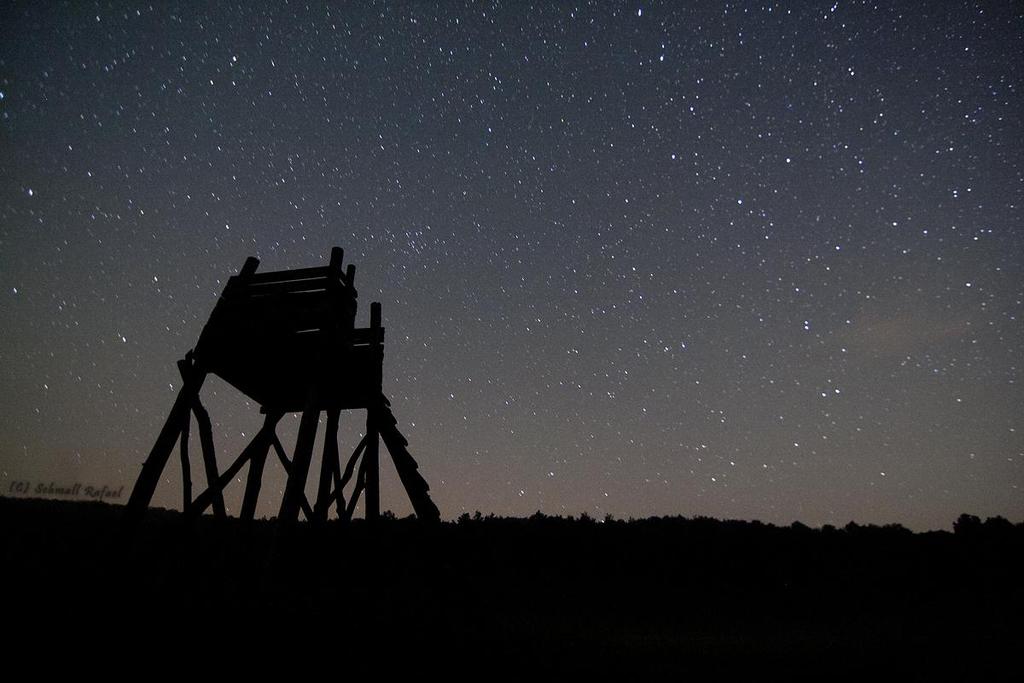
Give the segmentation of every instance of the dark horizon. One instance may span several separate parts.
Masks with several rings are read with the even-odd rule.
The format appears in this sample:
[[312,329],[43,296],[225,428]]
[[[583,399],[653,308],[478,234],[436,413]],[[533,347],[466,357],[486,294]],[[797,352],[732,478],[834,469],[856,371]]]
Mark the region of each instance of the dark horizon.
[[[642,675],[752,673],[761,678],[785,674],[865,678],[884,668],[888,678],[1002,678],[1015,669],[1022,600],[1019,577],[1024,566],[1024,524],[960,519],[954,533],[915,534],[896,527],[854,527],[822,531],[700,519],[598,523],[581,520],[473,518],[440,525],[411,520],[335,523],[283,530],[278,524],[204,519],[185,524],[181,513],[152,514],[126,539],[120,509],[107,505],[0,499],[0,539],[10,591],[6,604],[13,623],[13,646],[20,652],[58,642],[96,653],[114,642],[148,662],[184,633],[234,655],[213,662],[238,670],[309,652],[336,654],[350,673],[397,667],[424,670],[435,663],[449,673],[523,669],[526,676],[557,672]],[[255,661],[243,653],[254,632],[280,630]]]
[[[945,526],[920,529],[906,526],[898,521],[878,522],[865,522],[853,519],[843,523],[827,522],[815,525],[796,519],[786,522],[776,522],[753,518],[712,517],[700,514],[690,516],[679,514],[652,515],[643,517],[628,516],[620,517],[608,512],[602,517],[595,517],[584,511],[576,514],[548,513],[538,509],[532,513],[519,515],[501,515],[481,510],[465,511],[456,516],[442,515],[439,521],[443,524],[460,524],[470,522],[484,522],[515,523],[544,521],[591,524],[642,524],[654,522],[707,523],[726,525],[738,524],[780,529],[804,529],[821,532],[863,529],[902,530],[916,535],[940,532],[956,532],[959,526],[971,533],[975,529],[1014,527],[1024,526],[1024,520],[1016,521],[1002,515],[982,516],[966,511],[959,514]],[[88,504],[124,508],[131,487],[122,486],[115,490],[75,483],[70,487],[60,487],[54,482],[35,484],[39,490],[31,490],[26,494],[13,491],[0,494],[0,498],[32,504]],[[183,513],[180,503],[168,506],[154,505],[147,510],[166,521]],[[389,506],[381,511],[380,519],[386,522],[404,522],[418,520],[411,508],[405,515],[396,514]],[[257,524],[272,524],[278,522],[277,513],[255,517]],[[367,522],[362,516],[354,516],[350,522],[339,520],[332,514],[328,520],[329,524]],[[229,506],[227,518],[232,523],[241,523],[237,509]],[[313,528],[318,524],[300,516],[297,525]],[[211,510],[205,510],[199,518],[208,521],[217,518]],[[357,511],[363,513],[361,505]]]
[[[443,525],[486,524],[563,523],[574,525],[609,524],[641,526],[652,523],[683,524],[708,524],[723,528],[738,525],[754,528],[819,532],[852,532],[861,531],[904,532],[916,535],[926,535],[935,533],[974,534],[1010,534],[1024,532],[1024,521],[1015,522],[1001,515],[984,517],[968,512],[961,513],[944,528],[912,529],[897,522],[879,523],[862,523],[852,519],[844,524],[825,523],[814,527],[796,519],[788,523],[767,522],[759,519],[719,518],[702,515],[657,515],[645,517],[617,517],[610,512],[600,519],[583,512],[576,514],[549,514],[539,510],[531,514],[507,516],[476,510],[462,513],[456,517],[442,517],[437,521]],[[24,505],[28,511],[34,506],[50,507],[59,514],[65,514],[77,505],[87,505],[99,519],[124,521],[121,511],[106,513],[103,508],[125,508],[123,500],[129,496],[126,486],[101,498],[96,490],[84,494],[85,487],[75,485],[76,492],[33,494],[0,494],[0,500],[14,506]],[[255,528],[274,529],[279,521],[275,514],[254,518],[255,525],[232,514],[221,520],[209,509],[193,519],[183,515],[180,505],[171,507],[153,506],[148,509],[145,518],[152,514],[157,521],[146,521],[151,527],[154,523],[165,530],[184,529],[193,534],[198,525],[228,522],[223,528],[229,534],[232,529],[246,533]],[[390,509],[384,509],[375,523],[391,524],[422,523],[412,510],[404,516],[397,515]],[[349,524],[367,524],[366,518],[355,516],[350,520],[341,520],[333,515],[327,519],[326,528],[340,529]],[[325,527],[300,516],[296,528],[306,527],[313,532],[322,531]],[[424,529],[431,529],[432,521],[424,525]],[[116,534],[107,540],[117,539]]]
[[[358,326],[366,326],[370,301],[381,301],[385,337],[383,389],[444,519],[464,514],[713,517],[811,526],[896,523],[915,530],[948,528],[962,513],[1024,521],[1024,436],[1021,364],[1024,348],[1024,125],[1024,24],[1012,5],[807,3],[791,8],[684,7],[656,2],[585,5],[452,4],[298,8],[246,3],[193,10],[114,3],[100,8],[5,2],[0,22],[0,496],[20,482],[131,490],[181,384],[175,362],[193,347],[226,281],[253,255],[270,271],[324,265],[334,245],[358,268]],[[261,427],[257,407],[215,376],[203,387],[222,471]],[[403,516],[412,510],[387,459],[381,473],[381,506]],[[257,515],[274,516],[284,491],[284,470],[269,462]],[[182,494],[174,455],[152,504],[180,510]],[[344,459],[359,440],[365,416],[342,413],[340,447]],[[240,510],[244,473],[224,497],[232,515]],[[291,452],[298,415],[287,415],[278,433]]]

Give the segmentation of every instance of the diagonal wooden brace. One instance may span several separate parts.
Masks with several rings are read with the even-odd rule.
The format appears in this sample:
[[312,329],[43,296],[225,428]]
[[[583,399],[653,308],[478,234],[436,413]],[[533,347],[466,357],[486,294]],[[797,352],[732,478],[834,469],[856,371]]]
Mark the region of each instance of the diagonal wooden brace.
[[127,526],[134,526],[139,522],[148,507],[170,455],[182,430],[182,426],[205,379],[207,373],[194,362],[193,354],[191,350],[178,365],[184,379],[182,386],[160,433],[142,468],[126,507],[124,519]]
[[272,412],[268,411],[262,428],[255,438],[253,450],[249,465],[246,487],[240,514],[240,518],[244,520],[254,520],[256,506],[261,488],[262,476],[267,455],[273,441],[276,437],[275,430],[277,424],[284,415],[280,412]]

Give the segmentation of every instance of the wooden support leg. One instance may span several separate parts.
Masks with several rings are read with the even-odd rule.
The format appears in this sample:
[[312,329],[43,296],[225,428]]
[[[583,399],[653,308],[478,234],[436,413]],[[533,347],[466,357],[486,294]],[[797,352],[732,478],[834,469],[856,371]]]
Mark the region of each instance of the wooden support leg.
[[283,414],[278,412],[273,413],[268,412],[263,426],[254,442],[258,440],[258,444],[254,445],[248,471],[246,487],[239,519],[248,520],[253,520],[259,495],[266,458],[274,437],[274,431]]
[[182,473],[183,503],[183,513],[187,514],[192,503],[192,490],[191,473],[189,451],[189,437],[191,418],[191,411],[185,411],[180,434],[180,458]]
[[[278,437],[274,434],[272,437],[273,441],[272,445],[286,474],[290,476],[292,469],[291,464]],[[308,521],[314,518],[311,506],[309,504],[303,491],[300,498],[300,507]]]
[[217,498],[221,497],[225,487],[231,483],[241,470],[261,448],[266,449],[262,444],[265,435],[262,429],[246,447],[232,465],[212,484],[197,497],[190,508],[190,513],[193,517],[197,517],[205,512]]
[[345,519],[345,501],[343,491],[343,487],[340,468],[340,459],[338,464],[334,469],[333,477],[334,493],[333,498],[336,508],[336,514],[339,519]]
[[312,455],[320,413],[314,406],[315,397],[311,396],[300,422],[295,451],[278,518],[284,524],[296,523],[301,505],[300,500],[304,499],[304,492]]
[[365,449],[368,439],[365,435],[359,443],[348,461],[340,483],[340,488],[344,488],[351,478],[354,471],[355,464],[358,460],[360,456]]
[[363,459],[362,468],[365,472],[365,511],[367,521],[374,522],[378,520],[380,512],[379,493],[379,436],[377,424],[379,419],[376,410],[371,408],[367,412],[366,447]]
[[[336,510],[340,520],[350,520],[354,503],[347,505],[344,496],[344,488],[351,479],[355,470],[355,466],[366,447],[368,437],[364,436],[354,450],[347,463],[343,474],[335,473],[335,484],[334,499],[336,503]],[[356,499],[362,489],[362,484],[358,484],[357,488],[351,496],[352,501]],[[357,483],[362,475],[360,473],[357,477]]]
[[353,492],[348,503],[344,520],[351,520],[354,510],[359,498],[365,487],[366,477],[366,459],[364,458],[360,463]]
[[[209,490],[214,490],[219,479],[211,423],[209,416],[196,393],[192,401],[192,410],[195,415],[200,436],[200,440]],[[217,488],[214,492],[212,503],[215,516],[219,518],[226,518],[226,509],[221,491]]]
[[337,435],[340,413],[339,409],[332,409],[327,412],[327,421],[324,439],[324,449],[319,480],[318,493],[314,509],[314,515],[317,521],[326,522],[331,500],[331,485],[340,480],[340,468]]
[[[386,419],[382,426],[381,435],[385,445],[391,455],[400,479],[409,497],[418,518],[425,521],[435,522],[440,519],[440,512],[429,496],[429,487],[427,483],[419,473],[416,462],[406,448],[407,442],[394,425],[388,425]],[[390,417],[389,411],[386,417]]]
[[201,516],[214,501],[221,497],[224,489],[255,456],[261,453],[266,456],[266,439],[276,440],[279,436],[274,434],[272,427],[267,430],[259,430],[240,455],[203,493],[197,496],[188,512],[195,517]]
[[148,507],[170,455],[181,431],[183,421],[200,389],[205,378],[205,373],[196,369],[189,353],[180,364],[186,377],[181,390],[176,398],[166,421],[149,455],[143,465],[125,510],[125,522],[130,525],[137,523],[142,517]]
[[[365,469],[365,488],[366,492],[365,503],[366,519],[372,523],[379,519],[380,510],[379,489],[379,445],[381,412],[378,406],[371,404],[367,411],[366,448],[362,464]],[[370,329],[373,379],[379,392],[382,380],[383,356],[383,332],[381,318],[381,302],[372,302],[370,309]]]

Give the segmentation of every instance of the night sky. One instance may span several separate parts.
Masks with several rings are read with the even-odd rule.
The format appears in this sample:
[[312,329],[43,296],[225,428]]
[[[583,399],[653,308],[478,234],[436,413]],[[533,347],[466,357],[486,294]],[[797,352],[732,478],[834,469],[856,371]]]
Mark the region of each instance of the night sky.
[[[214,9],[168,3],[3,3],[0,25],[0,495],[18,481],[131,487],[180,386],[175,361],[192,348],[227,279],[253,254],[267,271],[324,264],[333,245],[358,267],[359,326],[367,325],[370,301],[381,301],[386,329],[384,389],[445,519],[476,510],[501,515],[699,515],[815,525],[898,522],[915,529],[948,528],[960,512],[1024,519],[1024,397],[1021,384],[1024,304],[1024,16],[1015,2],[773,3],[354,3],[217,3]],[[215,377],[203,388],[223,469],[263,423],[257,407]],[[384,461],[382,506],[402,516],[411,510],[389,461]],[[153,505],[181,507],[180,473],[175,452]],[[270,460],[259,513],[276,514],[285,475]],[[342,457],[356,446],[364,415],[342,415]],[[297,415],[278,429],[287,448],[293,447]],[[238,514],[243,483],[228,490],[228,512]],[[202,484],[196,444],[192,475]]]

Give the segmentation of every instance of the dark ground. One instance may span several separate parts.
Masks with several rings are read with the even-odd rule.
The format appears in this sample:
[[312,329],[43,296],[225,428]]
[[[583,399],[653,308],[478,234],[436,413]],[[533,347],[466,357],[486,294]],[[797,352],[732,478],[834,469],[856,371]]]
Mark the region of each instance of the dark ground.
[[13,643],[62,655],[72,648],[89,653],[94,665],[122,661],[124,651],[150,656],[146,671],[183,664],[198,652],[217,653],[225,669],[291,657],[301,662],[334,661],[338,670],[418,668],[490,678],[541,678],[552,672],[659,677],[669,674],[757,672],[761,677],[884,678],[985,680],[1020,673],[1016,653],[1024,642],[1024,524],[961,516],[954,532],[911,533],[899,526],[810,529],[803,526],[777,527],[760,523],[673,518],[601,522],[537,516],[528,519],[470,518],[428,527],[411,520],[384,520],[374,529],[361,522],[314,529],[302,524],[288,534],[269,521],[251,524],[205,517],[188,529],[178,513],[153,509],[130,539],[121,533],[120,507],[97,503],[0,498],[0,530],[5,622],[16,635]]

